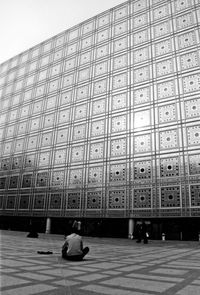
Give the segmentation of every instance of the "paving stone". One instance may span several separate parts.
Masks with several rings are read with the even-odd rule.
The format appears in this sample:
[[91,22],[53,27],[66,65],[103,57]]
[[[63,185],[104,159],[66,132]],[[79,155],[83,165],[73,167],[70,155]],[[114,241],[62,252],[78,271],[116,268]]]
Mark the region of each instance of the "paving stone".
[[[0,240],[1,258],[0,268],[1,278],[1,294],[6,295],[91,295],[99,295],[103,294],[116,295],[153,295],[157,294],[168,295],[200,295],[200,248],[198,242],[186,242],[172,241],[165,243],[161,241],[149,241],[149,245],[139,244],[127,239],[92,238],[84,237],[84,245],[90,247],[90,251],[84,260],[80,262],[63,260],[60,255],[63,242],[63,236],[39,234],[39,239],[27,239],[25,233],[10,231],[1,231],[2,240]],[[51,255],[41,255],[37,254],[37,250],[50,250],[54,253]]]

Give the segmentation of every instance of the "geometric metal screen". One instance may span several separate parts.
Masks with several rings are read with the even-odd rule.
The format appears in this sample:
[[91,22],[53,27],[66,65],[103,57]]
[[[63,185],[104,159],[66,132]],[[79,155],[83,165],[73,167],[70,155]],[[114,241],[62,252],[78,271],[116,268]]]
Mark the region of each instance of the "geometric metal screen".
[[200,47],[200,4],[199,0],[150,1],[140,0],[126,2],[57,35],[1,64],[0,72],[0,207],[2,214],[16,215],[90,217],[158,217],[199,216],[200,212]]

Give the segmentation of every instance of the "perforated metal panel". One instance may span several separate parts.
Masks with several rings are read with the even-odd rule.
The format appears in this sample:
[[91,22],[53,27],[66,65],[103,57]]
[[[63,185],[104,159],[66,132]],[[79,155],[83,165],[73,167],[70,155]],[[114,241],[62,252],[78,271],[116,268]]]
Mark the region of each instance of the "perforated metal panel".
[[177,157],[173,158],[172,157],[168,158],[160,159],[160,176],[163,177],[171,177],[178,176],[179,174],[179,158]]
[[100,209],[101,207],[102,194],[101,191],[97,192],[99,191],[96,191],[92,192],[88,192],[87,195],[87,209]]
[[200,12],[198,0],[176,0],[168,1],[150,0],[137,0],[123,3],[60,34],[3,63],[0,67],[0,190],[3,201],[0,207],[4,214],[26,214],[30,212],[39,216],[48,216],[48,211],[57,216],[90,217],[94,216],[109,217],[176,217],[197,216],[200,204],[199,198],[200,176],[200,57],[199,49],[200,39]]
[[191,175],[200,174],[200,154],[196,154],[194,155],[190,155],[189,158],[189,170]]
[[133,196],[133,207],[136,208],[151,208],[152,204],[151,195],[151,188],[145,188],[143,189],[134,189]]
[[118,190],[114,191],[109,191],[109,208],[112,209],[121,209],[125,207],[125,191],[123,190]]
[[61,194],[57,193],[52,193],[50,197],[50,204],[49,209],[52,209],[57,210],[61,209],[61,204],[62,198]]
[[151,161],[137,161],[139,162],[134,162],[133,167],[133,179],[150,179],[152,176],[152,165]]
[[172,187],[162,187],[161,190],[161,207],[181,207],[181,202],[180,187],[176,186]]
[[70,193],[68,193],[67,208],[68,209],[79,209],[80,207],[80,193],[74,192],[74,193],[72,192]]

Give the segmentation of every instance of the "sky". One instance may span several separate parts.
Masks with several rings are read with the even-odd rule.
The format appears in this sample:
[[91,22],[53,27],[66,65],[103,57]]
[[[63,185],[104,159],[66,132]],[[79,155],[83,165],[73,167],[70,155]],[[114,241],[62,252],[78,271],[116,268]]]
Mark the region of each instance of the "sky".
[[126,1],[124,0],[0,0],[0,36],[1,40],[0,53],[0,64],[16,55],[61,32],[83,21],[117,5]]

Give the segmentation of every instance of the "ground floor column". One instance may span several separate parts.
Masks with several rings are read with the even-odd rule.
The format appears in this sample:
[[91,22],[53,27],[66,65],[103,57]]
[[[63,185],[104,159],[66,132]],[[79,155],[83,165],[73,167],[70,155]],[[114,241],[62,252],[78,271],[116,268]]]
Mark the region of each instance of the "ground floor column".
[[51,218],[47,218],[46,223],[46,229],[45,233],[48,234],[51,232]]
[[134,224],[134,219],[130,218],[129,220],[128,231],[128,238],[131,239],[133,238]]

